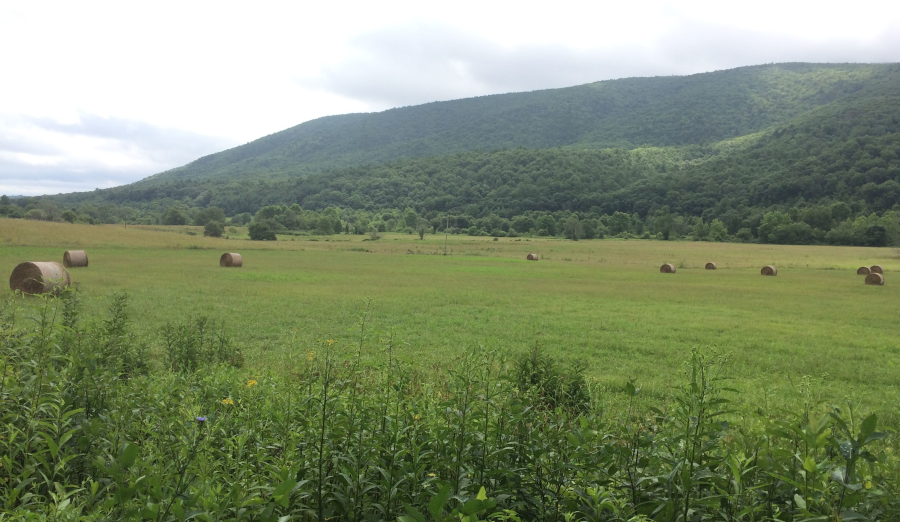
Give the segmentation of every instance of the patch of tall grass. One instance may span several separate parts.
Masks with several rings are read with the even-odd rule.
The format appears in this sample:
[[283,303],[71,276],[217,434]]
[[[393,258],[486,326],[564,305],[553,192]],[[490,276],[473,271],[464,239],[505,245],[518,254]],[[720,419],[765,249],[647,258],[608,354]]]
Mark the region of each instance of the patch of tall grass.
[[[537,347],[519,356],[476,348],[462,351],[444,365],[424,370],[397,363],[393,334],[370,331],[367,311],[360,317],[357,340],[350,344],[323,339],[316,349],[291,353],[283,373],[248,373],[220,324],[197,318],[166,327],[155,339],[134,336],[126,296],[114,297],[104,317],[81,318],[77,293],[65,293],[61,299],[7,300],[0,313],[0,518],[79,520],[482,520],[880,520],[900,516],[896,438],[877,431],[877,418],[809,400],[792,411],[732,412],[721,359],[694,352],[687,357],[672,399],[639,405],[639,388],[630,381],[623,395],[603,398],[576,367],[548,357]],[[165,343],[166,361],[147,361],[147,344]]]

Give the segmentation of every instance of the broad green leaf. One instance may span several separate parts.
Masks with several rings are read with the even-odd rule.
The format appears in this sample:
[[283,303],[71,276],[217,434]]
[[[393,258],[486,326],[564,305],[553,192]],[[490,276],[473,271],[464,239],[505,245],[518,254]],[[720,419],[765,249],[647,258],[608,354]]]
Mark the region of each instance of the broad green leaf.
[[125,468],[129,467],[134,464],[139,452],[139,447],[135,444],[130,443],[126,443],[120,453],[118,460],[119,465]]
[[636,396],[639,391],[640,390],[631,382],[630,381],[626,383],[625,389],[626,395],[631,396]]
[[807,456],[803,463],[803,467],[808,473],[813,473],[817,471],[817,464],[815,460],[812,456]]
[[59,448],[55,442],[49,435],[45,435],[45,441],[50,450],[52,457],[56,459],[59,449]]
[[871,435],[874,433],[877,425],[877,414],[872,414],[864,420],[860,428],[860,432],[857,438],[858,442],[861,444]]
[[413,506],[407,503],[406,502],[405,509],[409,516],[402,516],[397,518],[402,522],[427,522],[426,517]]
[[287,507],[291,490],[297,485],[297,481],[293,479],[287,479],[278,486],[275,489],[272,494],[273,498],[283,507]]
[[862,443],[861,446],[864,446],[871,442],[884,439],[887,437],[887,433],[879,432],[874,432],[867,437]]
[[428,509],[430,513],[435,519],[439,519],[443,513],[444,508],[451,495],[451,490],[450,485],[446,485],[441,488],[436,496],[429,502]]

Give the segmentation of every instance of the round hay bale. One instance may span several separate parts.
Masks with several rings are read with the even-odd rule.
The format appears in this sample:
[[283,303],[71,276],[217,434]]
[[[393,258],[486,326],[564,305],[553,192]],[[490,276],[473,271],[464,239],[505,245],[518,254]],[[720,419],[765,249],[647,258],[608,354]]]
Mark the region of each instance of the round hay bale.
[[537,261],[538,259],[538,255],[533,253],[529,253],[527,256],[527,260],[532,261]]
[[857,275],[869,275],[871,272],[870,268],[864,266],[857,269]]
[[874,265],[870,267],[870,273],[883,274],[883,270],[882,266],[878,265]]
[[242,267],[242,256],[237,253],[224,253],[220,258],[220,267]]
[[66,268],[83,267],[88,267],[88,257],[85,251],[81,250],[75,250],[71,251],[65,251],[63,258],[63,264]]
[[667,264],[663,264],[660,268],[660,273],[675,273],[676,269],[674,265],[669,263],[665,263]]
[[717,266],[715,262],[709,262],[705,264],[705,269],[708,270],[716,270]]
[[766,276],[776,276],[777,274],[777,269],[775,266],[771,265],[766,265],[768,266],[763,267],[761,271],[761,275]]
[[70,286],[70,277],[68,271],[58,262],[24,262],[15,267],[10,277],[10,289],[20,291],[27,294],[35,294],[52,293],[58,295],[61,289]]
[[884,285],[884,278],[882,274],[876,273],[871,273],[866,276],[865,281],[865,285]]

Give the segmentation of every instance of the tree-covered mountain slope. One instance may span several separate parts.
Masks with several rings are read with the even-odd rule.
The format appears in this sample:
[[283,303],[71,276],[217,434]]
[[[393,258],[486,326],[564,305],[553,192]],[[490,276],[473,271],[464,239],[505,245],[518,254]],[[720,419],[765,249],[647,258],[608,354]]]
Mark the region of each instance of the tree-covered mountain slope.
[[697,164],[686,164],[663,175],[641,179],[618,191],[605,195],[605,206],[627,208],[642,214],[666,204],[675,212],[695,215],[709,214],[719,215],[738,207],[769,207],[777,205],[793,205],[829,200],[850,202],[861,201],[872,211],[886,211],[900,202],[900,81],[874,95],[846,100],[815,109],[783,125],[733,144],[726,152],[712,155]]
[[[350,115],[314,121],[135,184],[87,193],[0,201],[0,215],[90,223],[203,224],[208,221],[253,224],[274,233],[405,231],[424,226],[471,234],[553,234],[590,238],[604,235],[749,241],[790,244],[900,245],[900,65],[865,66],[782,65],[745,68],[691,77],[626,80],[537,93],[492,97],[433,104],[372,115]],[[550,125],[568,95],[573,106],[586,107],[591,89],[613,109],[603,111],[573,110],[569,127]],[[417,109],[457,123],[464,112],[475,123],[429,134],[438,118],[406,118]],[[309,145],[314,127],[334,138],[322,141],[317,157],[296,152]],[[430,156],[391,155],[419,139],[433,148]],[[376,130],[385,114],[410,127]],[[485,103],[481,112],[454,110],[468,103]],[[485,131],[489,122],[496,125],[496,132]],[[292,133],[306,136],[292,142]]]
[[85,200],[135,206],[151,204],[162,208],[175,202],[198,207],[217,206],[229,215],[256,211],[264,205],[295,203],[312,210],[334,207],[372,210],[414,208],[421,212],[463,213],[474,216],[496,212],[510,217],[527,211],[626,212],[645,216],[663,207],[679,214],[712,218],[737,208],[766,208],[824,201],[858,202],[873,211],[883,211],[900,202],[900,82],[891,77],[869,83],[854,92],[757,133],[705,145],[632,148],[593,148],[581,144],[543,149],[520,148],[494,151],[475,151],[327,169],[312,175],[278,179],[269,177],[215,178],[140,183],[91,193],[64,196],[59,199],[69,204]]
[[175,180],[211,180],[283,179],[317,173],[326,169],[378,164],[405,158],[431,157],[477,150],[487,151],[514,148],[541,149],[560,147],[607,148],[669,147],[709,144],[757,132],[788,121],[811,110],[850,98],[871,96],[883,88],[900,83],[900,67],[894,65],[837,64],[781,64],[748,67],[681,77],[634,78],[599,82],[568,88],[487,96],[398,108],[378,113],[341,115],[317,119],[154,176],[137,183],[143,186],[159,186]]

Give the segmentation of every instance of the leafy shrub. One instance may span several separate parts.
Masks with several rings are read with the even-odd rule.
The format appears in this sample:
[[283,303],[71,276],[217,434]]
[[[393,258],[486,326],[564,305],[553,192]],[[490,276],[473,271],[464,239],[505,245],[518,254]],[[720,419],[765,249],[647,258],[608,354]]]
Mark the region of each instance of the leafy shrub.
[[168,225],[174,225],[178,226],[187,224],[188,219],[186,215],[182,210],[174,206],[169,208],[163,217],[163,224]]
[[[900,475],[895,436],[877,431],[879,419],[807,400],[793,412],[733,412],[723,384],[725,361],[696,352],[686,359],[683,373],[673,372],[674,395],[640,406],[638,386],[631,382],[604,401],[575,401],[578,411],[560,404],[560,397],[588,396],[586,385],[537,348],[510,363],[502,353],[472,348],[427,375],[396,361],[393,337],[369,347],[364,316],[358,343],[348,349],[329,339],[286,361],[284,372],[252,374],[229,365],[209,364],[229,353],[210,320],[194,319],[167,328],[165,338],[183,365],[138,369],[141,350],[129,330],[126,296],[113,296],[107,313],[98,320],[84,321],[76,293],[59,298],[12,298],[0,303],[0,499],[4,520],[414,520],[666,521],[895,520],[900,514]],[[370,368],[359,364],[365,350],[375,361]]]
[[199,210],[195,214],[193,220],[194,226],[204,226],[213,221],[223,224],[226,220],[225,212],[221,208],[214,206],[213,206]]
[[24,215],[25,219],[36,220],[47,220],[48,218],[47,214],[44,210],[38,209],[32,209],[27,211]]
[[521,354],[515,362],[515,381],[521,390],[534,395],[538,401],[551,408],[562,407],[578,410],[585,409],[590,399],[584,375],[585,367],[581,362],[570,361],[563,367],[551,356],[545,353],[536,342],[529,352]]
[[245,213],[241,213],[234,215],[231,219],[231,223],[234,225],[241,226],[250,223],[252,220],[252,215],[249,213],[243,212]]
[[249,236],[251,240],[276,240],[276,234],[271,224],[266,221],[255,221],[249,225],[248,230]]
[[0,205],[0,216],[3,216],[11,218],[23,218],[26,212],[20,207],[16,205],[6,204],[8,205]]
[[219,328],[206,317],[201,315],[195,318],[191,318],[182,323],[168,324],[163,328],[163,334],[165,345],[167,366],[174,371],[180,372],[184,371],[191,372],[205,366],[216,364],[227,364],[234,367],[242,367],[244,362],[241,352],[232,345],[226,334],[224,323]]
[[220,238],[224,234],[224,229],[223,225],[219,222],[215,221],[210,221],[205,224],[204,229],[204,236]]

